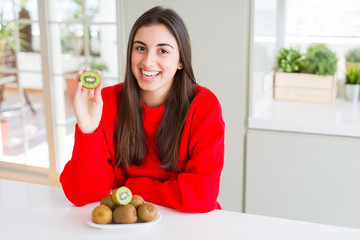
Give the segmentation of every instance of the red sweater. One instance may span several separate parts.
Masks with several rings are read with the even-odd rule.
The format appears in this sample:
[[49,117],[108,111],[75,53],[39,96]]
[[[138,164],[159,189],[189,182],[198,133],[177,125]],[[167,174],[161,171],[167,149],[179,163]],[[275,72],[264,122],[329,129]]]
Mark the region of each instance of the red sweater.
[[187,212],[206,212],[221,208],[217,201],[219,191],[220,177],[224,160],[224,125],[220,103],[214,94],[206,88],[200,86],[196,86],[196,96],[191,105],[184,127],[179,148],[179,169],[183,172],[177,173],[165,171],[158,167],[161,163],[155,153],[154,146],[154,137],[161,120],[164,105],[154,108],[149,108],[143,105],[143,121],[145,134],[149,142],[149,154],[140,166],[132,165],[128,168],[119,168],[115,166],[115,154],[113,140],[114,128],[117,110],[117,97],[123,84],[118,84],[102,89],[103,107],[102,119],[99,126],[95,132],[90,134],[83,134],[76,124],[74,146],[71,160],[66,165],[60,177],[60,181],[64,192],[69,201],[78,206],[82,206],[91,202],[100,200],[110,194],[111,190],[117,187],[126,185],[135,194],[141,195],[146,201]]

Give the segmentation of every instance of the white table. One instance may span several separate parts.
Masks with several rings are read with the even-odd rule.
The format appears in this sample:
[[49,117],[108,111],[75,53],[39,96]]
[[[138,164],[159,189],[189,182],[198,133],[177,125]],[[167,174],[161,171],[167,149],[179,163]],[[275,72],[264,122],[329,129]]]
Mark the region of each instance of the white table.
[[146,227],[135,229],[113,229],[109,230],[92,228],[86,224],[86,219],[90,218],[92,209],[99,203],[92,203],[82,207],[74,207],[65,197],[61,188],[6,180],[0,180],[0,239],[6,240],[11,239],[44,239],[48,240],[61,239],[65,240],[98,239],[164,239],[168,240],[179,239],[218,239],[264,240],[269,239],[280,240],[284,239],[299,240],[319,239],[330,240],[334,239],[339,240],[360,239],[360,230],[303,222],[246,214],[221,210],[217,210],[203,214],[190,214],[159,206],[159,211],[162,219],[157,223]]

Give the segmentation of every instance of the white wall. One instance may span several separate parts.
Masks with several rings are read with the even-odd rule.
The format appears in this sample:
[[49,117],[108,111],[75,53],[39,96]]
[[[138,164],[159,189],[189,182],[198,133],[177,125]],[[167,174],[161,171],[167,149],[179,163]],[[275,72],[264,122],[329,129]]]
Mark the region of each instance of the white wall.
[[125,28],[125,37],[127,41],[129,32],[135,20],[145,11],[157,5],[173,8],[182,17],[186,24],[191,38],[193,58],[193,66],[198,83],[212,90],[217,96],[222,104],[224,120],[226,124],[225,153],[225,163],[222,176],[219,200],[224,210],[242,211],[243,197],[244,144],[247,101],[248,42],[249,30],[250,0],[224,0],[220,1],[212,0],[203,1],[183,0],[123,0]]

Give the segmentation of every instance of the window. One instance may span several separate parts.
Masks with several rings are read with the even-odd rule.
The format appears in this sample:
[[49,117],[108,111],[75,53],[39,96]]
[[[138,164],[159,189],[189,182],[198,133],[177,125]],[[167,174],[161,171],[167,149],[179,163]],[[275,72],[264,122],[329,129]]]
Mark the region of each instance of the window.
[[[360,2],[355,0],[334,1],[318,0],[254,0],[253,7],[251,68],[250,75],[251,79],[249,128],[311,133],[328,134],[346,136],[354,136],[359,122],[352,119],[360,119],[358,112],[359,106],[345,101],[344,93],[345,73],[345,57],[348,50],[360,47]],[[273,78],[276,65],[276,57],[281,47],[294,47],[305,53],[307,46],[313,43],[325,43],[336,55],[338,59],[337,72],[337,100],[332,104],[318,104],[297,102],[273,101]],[[334,131],[335,128],[350,129],[347,131]]]
[[356,47],[360,47],[360,2],[355,0],[334,1],[318,0],[255,0],[253,4],[254,13],[253,18],[253,52],[252,59],[253,71],[252,96],[255,101],[272,89],[272,78],[267,74],[275,68],[277,51],[282,47],[294,47],[304,51],[309,44],[317,42],[325,43],[337,54],[338,60],[338,77],[340,81],[344,78],[345,66],[345,55],[347,50]]
[[32,0],[22,1],[18,3],[11,0],[5,0],[0,3],[1,25],[0,34],[8,34],[6,38],[1,35],[1,39],[7,39],[7,43],[0,40],[0,106],[2,146],[0,150],[0,163],[1,169],[20,169],[24,172],[43,174],[45,183],[51,181],[55,183],[66,162],[70,159],[73,145],[74,129],[76,121],[72,106],[76,72],[86,67],[102,70],[102,79],[105,86],[114,84],[118,82],[122,66],[121,38],[123,29],[119,28],[120,4],[116,0],[103,1],[100,5],[100,0],[59,0],[41,1]]

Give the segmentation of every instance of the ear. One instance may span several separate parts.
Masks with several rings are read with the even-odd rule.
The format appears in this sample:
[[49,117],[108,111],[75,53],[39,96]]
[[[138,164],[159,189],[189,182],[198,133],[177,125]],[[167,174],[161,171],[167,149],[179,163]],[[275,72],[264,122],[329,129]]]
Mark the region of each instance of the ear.
[[181,70],[183,67],[183,65],[180,61],[177,68],[179,70]]

